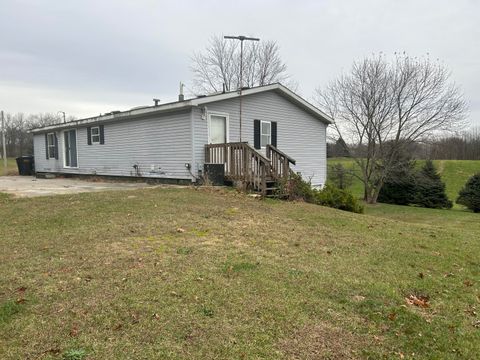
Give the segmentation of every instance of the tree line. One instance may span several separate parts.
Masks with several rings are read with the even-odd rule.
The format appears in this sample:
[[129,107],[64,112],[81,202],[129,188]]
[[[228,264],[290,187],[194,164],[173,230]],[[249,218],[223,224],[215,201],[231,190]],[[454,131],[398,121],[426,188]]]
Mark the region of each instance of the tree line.
[[[463,131],[458,134],[447,134],[411,144],[409,151],[413,158],[425,160],[480,160],[480,128],[474,128]],[[329,158],[346,157],[350,157],[347,146],[342,139],[338,139],[327,142],[327,154]]]
[[[28,131],[32,128],[46,126],[63,122],[63,115],[59,114],[49,113],[26,114],[22,113],[10,114],[12,113],[4,113],[5,127],[5,133],[6,151],[8,157],[16,157],[33,154],[33,135]],[[71,116],[65,120],[70,121],[76,119]]]

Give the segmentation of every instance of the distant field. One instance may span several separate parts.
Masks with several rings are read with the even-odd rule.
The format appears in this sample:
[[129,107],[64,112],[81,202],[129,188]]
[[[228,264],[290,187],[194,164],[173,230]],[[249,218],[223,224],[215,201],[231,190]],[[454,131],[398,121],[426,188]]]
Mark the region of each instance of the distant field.
[[8,158],[7,161],[7,169],[5,172],[4,166],[3,159],[0,159],[0,176],[9,175],[17,175],[18,173],[17,166],[15,158]]
[[[455,202],[459,192],[470,176],[480,171],[480,160],[434,160],[434,163],[437,169],[446,185],[447,194],[450,199]],[[353,169],[356,173],[360,173],[358,167],[351,158],[329,158],[328,163],[329,167],[337,163],[341,163],[348,169]],[[354,194],[356,196],[363,197],[363,186],[360,180],[355,177],[353,183],[350,189]],[[422,166],[424,164],[424,160],[417,161],[418,166]]]

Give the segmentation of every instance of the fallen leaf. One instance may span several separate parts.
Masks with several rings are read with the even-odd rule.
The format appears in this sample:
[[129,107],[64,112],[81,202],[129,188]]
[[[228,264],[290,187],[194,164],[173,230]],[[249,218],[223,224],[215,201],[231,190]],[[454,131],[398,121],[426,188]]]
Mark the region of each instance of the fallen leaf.
[[466,280],[463,282],[465,286],[469,287],[473,286],[473,282],[472,281],[467,279],[468,280]]
[[132,323],[134,324],[139,322],[138,315],[136,314],[131,314]]
[[79,332],[78,328],[76,327],[78,326],[73,326],[69,333],[71,337],[77,337]]
[[397,314],[393,312],[389,314],[388,317],[389,320],[394,321],[396,318]]
[[175,230],[179,233],[185,233],[185,229],[178,227],[180,228],[178,228]]
[[405,298],[406,303],[410,305],[413,305],[424,308],[428,308],[430,306],[428,297],[424,296],[412,294]]
[[56,348],[53,348],[43,351],[43,354],[50,354],[48,353],[56,355],[60,353],[61,351],[60,349]]
[[365,296],[358,295],[354,295],[356,296],[353,296],[353,300],[357,302],[361,302],[365,300]]
[[418,275],[419,278],[423,279],[424,277],[424,275],[421,271]]
[[18,288],[17,287],[16,292],[20,293],[24,293],[25,292],[27,288],[24,286]]
[[17,304],[24,304],[27,300],[24,298],[20,298],[15,301]]

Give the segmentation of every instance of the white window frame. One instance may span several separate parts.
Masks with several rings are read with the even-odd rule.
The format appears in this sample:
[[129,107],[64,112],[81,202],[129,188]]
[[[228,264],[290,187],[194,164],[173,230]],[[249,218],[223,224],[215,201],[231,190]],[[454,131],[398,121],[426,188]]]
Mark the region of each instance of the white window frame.
[[[55,143],[55,133],[51,132],[53,133],[47,133],[47,144],[48,158],[51,159],[51,158],[55,159],[56,148]],[[50,151],[50,150],[53,150],[53,156]],[[51,145],[50,143],[50,138],[52,141]]]
[[[100,144],[100,127],[98,126],[94,127],[91,127],[91,129],[90,133],[91,139],[90,139],[92,144]],[[98,133],[95,135],[93,134],[93,130],[96,129],[97,129]],[[97,137],[98,137],[98,141],[94,141],[94,136]]]
[[[263,145],[262,142],[263,135],[264,136],[268,136],[269,138],[268,146],[269,145],[271,144],[272,136],[272,125],[271,121],[265,121],[261,120],[260,127],[260,144],[262,149],[265,149],[267,144]],[[263,125],[264,123],[269,124],[269,128],[270,130],[269,134],[264,134],[263,131]]]
[[228,113],[218,112],[208,112],[208,144],[211,144],[211,138],[210,134],[211,124],[211,117],[214,116],[224,117],[226,120],[226,140],[227,144],[230,140],[229,139],[229,115]]
[[[63,167],[69,169],[75,169],[79,168],[78,153],[78,129],[71,129],[67,130],[64,130],[63,132],[62,141]],[[66,163],[66,156],[65,137],[65,133],[71,131],[71,130],[75,130],[75,134],[76,142],[75,140],[76,146],[76,160],[77,166],[67,166]]]

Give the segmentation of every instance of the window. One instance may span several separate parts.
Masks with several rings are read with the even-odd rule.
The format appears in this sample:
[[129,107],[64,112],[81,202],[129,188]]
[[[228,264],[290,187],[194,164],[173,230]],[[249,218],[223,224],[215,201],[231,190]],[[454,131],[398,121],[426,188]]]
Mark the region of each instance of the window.
[[267,146],[269,144],[271,144],[271,122],[263,121],[261,121],[261,147],[263,148]]
[[98,127],[92,127],[91,130],[91,140],[92,144],[99,144],[100,142],[100,128]]
[[48,133],[47,136],[47,148],[48,158],[55,158],[56,154],[55,137],[54,133]]

